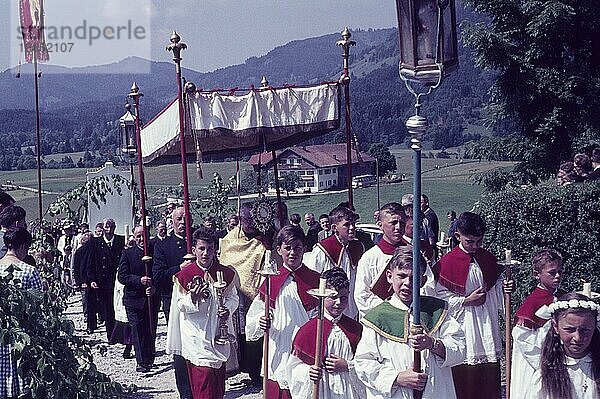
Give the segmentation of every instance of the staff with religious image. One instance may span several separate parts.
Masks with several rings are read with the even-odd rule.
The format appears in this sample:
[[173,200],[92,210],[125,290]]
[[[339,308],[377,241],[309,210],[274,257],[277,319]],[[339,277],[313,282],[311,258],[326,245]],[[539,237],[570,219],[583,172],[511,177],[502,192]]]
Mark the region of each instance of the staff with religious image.
[[551,318],[551,322],[546,324],[549,328],[542,345],[537,369],[533,377],[533,391],[529,397],[539,399],[595,399],[600,397],[600,332],[598,328],[599,305],[588,297],[578,293],[569,293],[560,297],[558,301],[542,308],[540,312],[544,312]]

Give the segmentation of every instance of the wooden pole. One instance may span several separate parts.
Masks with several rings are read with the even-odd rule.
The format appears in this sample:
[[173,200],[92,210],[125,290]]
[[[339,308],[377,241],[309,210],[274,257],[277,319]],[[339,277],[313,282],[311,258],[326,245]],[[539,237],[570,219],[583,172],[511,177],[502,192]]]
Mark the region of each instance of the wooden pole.
[[[316,331],[315,364],[316,367],[320,368],[322,364],[321,357],[322,359],[322,351],[323,329],[323,312],[324,302],[322,296],[319,300],[319,304],[318,317]],[[315,381],[313,387],[313,399],[319,399],[319,391],[320,381]]]
[[[142,159],[141,134],[141,126],[139,108],[139,98],[143,95],[134,81],[129,96],[134,98],[136,137],[137,157],[139,181],[140,193],[140,208],[141,224],[143,232],[142,243],[143,241],[143,254],[142,261],[145,267],[145,275],[150,278],[150,262],[153,260],[149,253],[148,236],[148,230],[146,222],[146,208],[145,185],[145,180]],[[152,297],[148,295],[148,308],[150,332],[152,336],[154,335],[153,326],[153,316]]]
[[181,71],[181,51],[187,48],[186,44],[180,41],[180,36],[174,31],[170,38],[170,43],[165,50],[173,52],[173,60],[176,65],[177,95],[179,114],[179,131],[180,149],[182,172],[183,197],[185,216],[186,238],[187,254],[184,259],[193,259],[191,240],[192,236],[191,225],[191,216],[189,204],[190,199],[189,194],[189,188],[186,156],[185,133],[185,122],[183,100],[182,78]]
[[[269,357],[268,359],[269,351],[269,334],[270,327],[266,329],[263,336],[263,399],[268,399],[267,388],[269,370]],[[270,320],[270,275],[266,274],[265,277],[265,313],[264,315],[267,320]]]

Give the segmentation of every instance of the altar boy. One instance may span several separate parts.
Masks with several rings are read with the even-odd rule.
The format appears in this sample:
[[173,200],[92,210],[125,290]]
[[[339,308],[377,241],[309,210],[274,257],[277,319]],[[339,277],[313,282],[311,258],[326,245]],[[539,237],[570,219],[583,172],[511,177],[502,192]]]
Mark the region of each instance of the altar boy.
[[[388,398],[412,399],[414,390],[423,391],[423,399],[443,398],[448,399],[456,398],[452,377],[451,366],[459,364],[464,360],[465,344],[464,334],[458,322],[449,314],[446,301],[427,296],[421,296],[421,320],[424,330],[422,334],[409,334],[409,324],[412,319],[411,309],[413,289],[420,289],[412,286],[413,262],[411,248],[400,247],[395,251],[386,271],[387,280],[391,284],[394,293],[390,298],[369,311],[362,321],[365,327],[354,358],[355,369],[359,378],[367,386],[367,398],[379,399]],[[414,350],[421,353],[423,373],[413,371]],[[420,261],[421,287],[426,283],[425,271],[426,263],[423,257]]]
[[291,397],[288,387],[287,362],[291,352],[291,343],[298,329],[316,313],[317,300],[308,294],[307,290],[318,287],[319,283],[319,274],[302,263],[303,255],[305,251],[305,234],[299,226],[287,225],[280,230],[276,238],[275,243],[278,254],[282,256],[283,264],[278,270],[279,274],[271,277],[270,284],[270,301],[271,317],[265,318],[265,282],[259,288],[259,294],[254,299],[247,313],[245,329],[247,340],[255,341],[261,338],[268,327],[269,329],[268,377],[266,399],[283,399]]
[[326,399],[355,399],[365,397],[364,386],[357,378],[353,361],[355,351],[361,336],[362,328],[361,324],[343,314],[349,300],[349,279],[341,268],[335,267],[322,273],[321,278],[326,279],[326,287],[336,291],[335,295],[324,299],[324,309],[322,351],[324,361],[320,369],[315,366],[315,354],[318,318],[313,318],[302,326],[295,336],[293,344],[293,352],[288,361],[288,372],[291,395],[293,399],[311,399],[314,383],[319,382],[319,398]]

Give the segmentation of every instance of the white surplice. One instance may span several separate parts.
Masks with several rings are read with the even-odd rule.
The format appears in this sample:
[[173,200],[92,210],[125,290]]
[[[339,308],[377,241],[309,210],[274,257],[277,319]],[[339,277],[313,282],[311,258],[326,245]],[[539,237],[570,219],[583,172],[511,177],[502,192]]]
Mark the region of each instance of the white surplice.
[[485,285],[482,270],[474,259],[470,265],[465,287],[465,296],[459,295],[455,293],[438,283],[435,296],[448,302],[450,310],[455,319],[460,323],[465,333],[467,353],[464,364],[472,365],[499,362],[502,355],[502,342],[499,327],[499,318],[498,313],[504,310],[502,283],[502,276],[497,280],[494,286],[486,294],[486,301],[480,306],[463,306],[465,297],[469,295],[476,289]]
[[[414,352],[408,344],[395,341],[382,336],[369,327],[365,326],[354,359],[355,369],[359,379],[367,386],[367,399],[413,399],[413,390],[395,385],[395,381],[399,372],[412,369]],[[423,394],[422,399],[455,399],[456,395],[451,371],[451,367],[462,363],[465,355],[465,341],[464,334],[458,323],[449,313],[438,330],[432,335],[442,341],[446,349],[446,355],[445,360],[427,350],[422,351],[422,365],[428,378]],[[395,295],[389,301],[391,305],[400,309],[409,310]]]
[[[306,311],[297,292],[297,286],[290,273],[283,284],[278,295],[275,300],[275,306],[271,309],[272,317],[269,333],[269,366],[268,375],[269,379],[277,382],[282,389],[288,389],[287,372],[287,366],[288,358],[292,351],[293,338],[300,327],[304,324],[315,314],[316,310]],[[265,332],[259,326],[259,318],[265,314],[265,304],[258,294],[250,306],[246,318],[245,332],[247,341],[255,341],[261,338]]]
[[364,253],[358,263],[356,274],[356,279],[354,291],[354,300],[358,310],[359,315],[359,319],[363,317],[372,309],[384,301],[373,293],[371,289],[387,265],[392,256],[384,253],[379,246],[375,245]]
[[320,246],[315,246],[311,252],[311,254],[305,258],[310,262],[305,265],[321,274],[322,272],[338,266],[345,272],[349,279],[349,295],[347,308],[345,309],[344,314],[349,317],[356,320],[358,313],[358,309],[354,297],[357,270],[352,266],[349,254],[346,248],[342,249],[341,261],[339,265],[335,264],[327,254],[323,250]]
[[[356,374],[353,361],[354,355],[348,338],[331,317],[329,314],[325,313],[325,317],[330,320],[334,321],[334,325],[327,340],[325,351],[323,358],[333,354],[346,360],[348,364],[348,371],[336,373],[329,373],[325,371],[325,367],[323,364],[323,377],[320,384],[319,393],[319,398],[326,399],[359,399],[367,397],[364,385],[361,383]],[[289,359],[287,369],[288,369],[289,387],[293,399],[311,399],[313,394],[313,384],[308,375],[310,366],[292,354]]]
[[539,367],[539,363],[542,345],[551,324],[552,323],[548,322],[543,327],[536,329],[531,329],[521,325],[517,325],[513,328],[512,333],[513,342],[512,346],[511,367],[510,394],[511,399],[530,399],[532,394],[531,391],[534,374]]
[[[170,354],[178,354],[196,366],[219,368],[230,356],[230,344],[217,345],[213,342],[218,333],[219,326],[217,314],[218,306],[217,294],[210,276],[207,272],[205,276],[210,282],[210,295],[207,300],[196,303],[192,301],[190,292],[183,288],[174,276],[174,281],[167,334],[166,352]],[[230,316],[227,321],[229,333],[234,332],[231,320],[231,316],[238,307],[239,301],[235,280],[227,288],[224,293],[224,305],[229,311]]]

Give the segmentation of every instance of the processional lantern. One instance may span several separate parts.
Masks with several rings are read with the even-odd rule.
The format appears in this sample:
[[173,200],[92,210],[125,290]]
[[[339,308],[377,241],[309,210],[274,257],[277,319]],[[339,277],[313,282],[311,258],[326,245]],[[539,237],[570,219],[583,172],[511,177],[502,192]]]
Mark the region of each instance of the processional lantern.
[[442,79],[458,67],[455,0],[396,0],[400,55],[400,75],[404,80],[415,81],[427,86],[437,86]]
[[136,154],[136,137],[135,116],[131,112],[131,106],[128,101],[125,106],[126,111],[124,115],[119,119],[119,124],[121,139],[121,149],[123,156],[127,157],[130,162],[134,161]]

